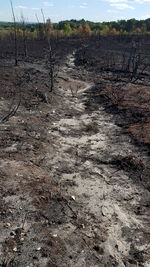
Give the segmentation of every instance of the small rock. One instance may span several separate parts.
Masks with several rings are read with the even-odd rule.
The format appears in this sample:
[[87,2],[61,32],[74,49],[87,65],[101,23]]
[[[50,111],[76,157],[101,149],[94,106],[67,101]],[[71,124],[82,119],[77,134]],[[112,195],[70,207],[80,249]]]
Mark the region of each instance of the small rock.
[[75,196],[71,196],[71,197],[75,202]]
[[4,227],[5,226],[7,228],[11,227],[11,224],[9,223],[5,223]]
[[53,234],[53,237],[57,238],[55,237],[59,236],[57,234]]
[[92,238],[93,236],[93,234],[89,232],[87,233],[86,234],[87,237]]

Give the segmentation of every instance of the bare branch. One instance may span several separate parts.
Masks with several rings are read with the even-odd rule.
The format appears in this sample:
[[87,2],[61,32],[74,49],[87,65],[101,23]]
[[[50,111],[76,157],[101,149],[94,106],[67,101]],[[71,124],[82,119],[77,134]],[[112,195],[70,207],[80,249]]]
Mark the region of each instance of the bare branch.
[[13,5],[12,0],[10,0],[11,9],[13,18],[14,26],[14,42],[15,48],[14,46],[15,54],[15,66],[19,65],[18,64],[18,51],[17,36],[17,27],[15,15]]

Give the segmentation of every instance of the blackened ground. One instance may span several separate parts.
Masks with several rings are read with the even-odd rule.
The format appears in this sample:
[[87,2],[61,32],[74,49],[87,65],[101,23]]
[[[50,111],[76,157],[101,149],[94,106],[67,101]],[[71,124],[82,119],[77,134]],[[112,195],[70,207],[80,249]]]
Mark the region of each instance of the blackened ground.
[[[1,251],[0,266],[43,267],[55,266],[60,267],[110,267],[114,266],[125,267],[148,267],[150,263],[149,252],[149,186],[148,181],[149,173],[149,160],[147,148],[135,146],[128,134],[124,134],[122,128],[116,124],[116,118],[114,114],[114,103],[110,105],[110,99],[106,102],[106,95],[101,95],[98,86],[93,83],[95,75],[84,68],[74,66],[75,54],[74,49],[79,49],[78,44],[72,46],[68,42],[61,47],[66,47],[66,54],[61,58],[61,49],[57,51],[60,66],[53,93],[49,93],[48,87],[49,81],[45,53],[43,57],[31,57],[25,62],[20,61],[18,67],[14,67],[12,59],[1,59],[0,85],[0,118],[4,117],[18,100],[21,91],[21,103],[16,113],[7,121],[1,122],[0,127],[0,189],[1,193],[0,206],[0,245]],[[43,46],[39,46],[41,52]],[[35,49],[29,53],[35,53]],[[109,73],[105,73],[106,78]],[[108,104],[110,108],[108,113]]]
[[[125,126],[126,130],[131,133],[134,139],[140,144],[150,144],[150,70],[150,60],[149,56],[150,38],[149,36],[112,36],[108,37],[102,38],[98,40],[89,40],[86,45],[82,46],[76,53],[76,65],[87,71],[89,75],[84,75],[90,80],[94,81],[96,88],[95,102],[100,101],[101,104],[107,104],[107,108],[110,112],[117,113],[123,118],[118,121],[119,125]],[[133,69],[136,62],[138,67],[135,73]]]

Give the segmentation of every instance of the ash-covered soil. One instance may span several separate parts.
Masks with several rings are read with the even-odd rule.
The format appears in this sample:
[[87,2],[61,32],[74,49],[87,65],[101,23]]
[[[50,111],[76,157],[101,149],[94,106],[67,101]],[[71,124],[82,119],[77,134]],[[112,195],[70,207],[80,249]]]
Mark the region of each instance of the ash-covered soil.
[[89,42],[76,51],[76,64],[85,71],[88,71],[88,79],[95,82],[97,90],[94,99],[101,104],[107,106],[107,111],[120,114],[118,115],[123,118],[116,121],[118,125],[123,126],[132,136],[137,143],[142,144],[150,145],[150,62],[150,39],[148,35],[142,36],[118,36],[100,37],[100,39],[89,40]]
[[137,147],[130,137],[116,121],[120,118],[108,109],[108,103],[102,101],[97,85],[92,80],[89,71],[74,65],[75,52],[69,51],[61,62],[56,82],[57,86],[52,93],[48,92],[47,86],[48,82],[47,69],[45,65],[45,59],[21,64],[15,69],[10,61],[1,67],[0,84],[1,88],[0,109],[1,118],[5,117],[12,105],[17,104],[21,89],[21,103],[16,113],[6,121],[1,121],[0,128],[0,145],[1,149],[0,172],[0,188],[1,192],[0,209],[0,245],[1,253],[0,266],[19,266],[23,267],[32,266],[46,267],[50,266],[65,267],[105,267],[109,266],[130,267],[138,266],[145,267],[150,266],[149,229],[149,159],[147,147]]

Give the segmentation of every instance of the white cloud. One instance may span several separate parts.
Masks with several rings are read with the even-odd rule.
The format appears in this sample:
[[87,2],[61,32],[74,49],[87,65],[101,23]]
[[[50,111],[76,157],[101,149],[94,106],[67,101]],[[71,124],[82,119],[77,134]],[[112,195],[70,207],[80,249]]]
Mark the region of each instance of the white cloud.
[[53,3],[49,2],[43,2],[43,5],[46,7],[53,7],[55,5]]
[[126,3],[113,3],[109,6],[115,7],[117,9],[121,10],[126,9],[130,9],[134,10],[135,8],[133,6],[129,5]]
[[150,18],[150,14],[146,15],[143,15],[140,19],[144,20]]
[[16,9],[27,9],[27,7],[25,6],[18,5],[20,6],[15,6]]
[[80,7],[81,8],[87,8],[88,4],[85,2],[81,4]]

